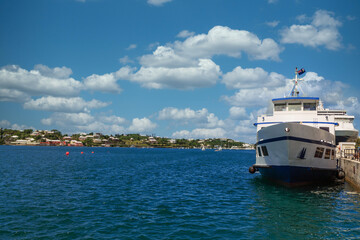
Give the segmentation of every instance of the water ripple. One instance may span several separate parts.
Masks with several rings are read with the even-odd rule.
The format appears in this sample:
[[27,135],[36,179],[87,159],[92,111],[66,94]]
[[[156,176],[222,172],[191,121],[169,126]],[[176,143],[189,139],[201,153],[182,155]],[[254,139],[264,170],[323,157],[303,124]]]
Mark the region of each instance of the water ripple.
[[[0,146],[0,239],[250,239],[356,239],[360,234],[360,194],[347,184],[337,183],[325,186],[316,186],[291,189],[268,183],[258,174],[248,175],[248,167],[255,162],[254,151],[225,151],[220,152],[193,150],[154,149],[88,148],[36,147],[22,147]],[[70,151],[70,156],[65,156],[65,151]]]

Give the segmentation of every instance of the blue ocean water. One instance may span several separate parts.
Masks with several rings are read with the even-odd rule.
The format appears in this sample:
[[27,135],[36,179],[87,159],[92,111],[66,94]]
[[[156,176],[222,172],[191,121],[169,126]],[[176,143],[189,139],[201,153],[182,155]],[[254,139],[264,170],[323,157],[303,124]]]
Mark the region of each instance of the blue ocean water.
[[[225,150],[220,152],[195,150],[163,149],[49,147],[0,146],[0,239],[360,239],[360,193],[355,191],[349,184],[340,182],[327,185],[296,188],[287,188],[266,182],[259,174],[250,175],[247,168],[255,162],[255,151]],[[69,156],[64,155],[69,150]]]

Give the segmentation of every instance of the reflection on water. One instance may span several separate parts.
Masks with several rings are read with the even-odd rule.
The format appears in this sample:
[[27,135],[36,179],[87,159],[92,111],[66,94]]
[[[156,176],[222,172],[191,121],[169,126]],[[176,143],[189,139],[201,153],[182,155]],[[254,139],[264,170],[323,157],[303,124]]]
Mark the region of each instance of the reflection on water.
[[[220,152],[195,150],[155,149],[87,148],[39,147],[22,147],[0,146],[0,239],[188,239],[357,239],[360,234],[360,195],[347,184],[339,183],[328,185],[297,188],[288,188],[267,182],[258,174],[250,175],[247,168],[255,162],[255,151],[230,151],[224,150]],[[69,157],[64,154],[70,150]]]
[[280,186],[267,181],[259,176],[256,176],[252,182],[254,189],[254,199],[255,203],[252,212],[254,219],[257,219],[258,223],[253,229],[254,235],[260,238],[262,236],[281,239],[346,239],[360,237],[360,194],[349,185],[340,181],[326,185],[320,185],[291,188]]

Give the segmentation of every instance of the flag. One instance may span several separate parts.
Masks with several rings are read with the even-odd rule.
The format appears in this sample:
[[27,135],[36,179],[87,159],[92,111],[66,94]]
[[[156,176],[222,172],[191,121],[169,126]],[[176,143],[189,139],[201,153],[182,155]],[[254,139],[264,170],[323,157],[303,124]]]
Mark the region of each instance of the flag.
[[303,75],[301,74],[305,73],[305,69],[303,68],[297,71],[298,75]]

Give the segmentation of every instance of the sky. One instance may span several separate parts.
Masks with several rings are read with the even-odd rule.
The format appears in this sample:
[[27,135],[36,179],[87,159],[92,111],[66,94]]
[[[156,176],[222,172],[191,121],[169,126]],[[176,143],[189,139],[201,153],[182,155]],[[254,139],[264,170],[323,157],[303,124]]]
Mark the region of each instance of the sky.
[[356,117],[355,128],[360,128],[360,84],[357,69],[360,59],[360,2],[356,0],[333,1],[325,0],[159,0],[0,0],[0,128],[58,130],[65,134],[98,132],[109,135],[135,133],[172,138],[201,139],[208,138],[225,138],[254,143],[256,138],[255,122],[258,115],[270,112],[271,99],[287,96],[292,88],[291,80],[296,67],[306,69],[302,84],[303,96],[320,97],[326,108],[344,109]]

